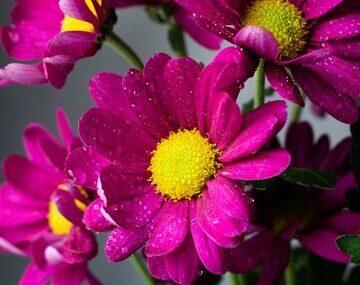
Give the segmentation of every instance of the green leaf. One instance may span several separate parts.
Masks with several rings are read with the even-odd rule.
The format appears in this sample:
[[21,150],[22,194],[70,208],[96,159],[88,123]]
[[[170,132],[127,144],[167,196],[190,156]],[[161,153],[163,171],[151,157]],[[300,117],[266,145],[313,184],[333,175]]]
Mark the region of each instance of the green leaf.
[[304,186],[321,188],[324,189],[330,189],[334,187],[336,182],[336,176],[332,173],[315,170],[311,169],[299,168],[290,168],[281,175],[281,178],[288,182]]
[[346,201],[348,206],[351,211],[360,212],[360,190],[354,189],[347,191],[345,194]]
[[349,253],[351,255],[353,263],[360,264],[360,235],[346,235],[342,236],[336,240],[337,244],[341,251]]
[[179,56],[185,56],[184,52],[186,49],[186,44],[185,44],[183,31],[174,21],[170,21],[169,24],[168,36],[170,44],[174,52]]
[[246,184],[250,185],[256,189],[261,190],[265,190],[269,188],[273,184],[276,179],[272,178],[272,179],[257,181],[252,181]]
[[252,99],[242,105],[241,112],[243,114],[245,114],[253,110],[254,106],[254,99]]

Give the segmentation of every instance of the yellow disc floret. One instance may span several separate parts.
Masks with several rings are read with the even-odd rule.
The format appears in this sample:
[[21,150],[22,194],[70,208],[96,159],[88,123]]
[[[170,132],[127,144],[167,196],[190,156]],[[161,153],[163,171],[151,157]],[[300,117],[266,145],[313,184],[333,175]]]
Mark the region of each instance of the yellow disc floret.
[[215,145],[210,143],[207,138],[203,137],[197,129],[192,130],[180,130],[175,133],[170,133],[169,137],[162,140],[152,154],[151,163],[148,169],[152,174],[150,180],[156,187],[158,193],[173,200],[190,199],[194,196],[200,194],[204,188],[208,179],[215,176],[217,171],[222,165],[216,160],[220,154]]
[[[78,19],[65,15],[63,20],[62,23],[61,32],[74,31],[79,31],[95,33],[95,28],[93,24],[82,20]],[[98,17],[94,6],[91,0],[84,0],[88,8],[95,17]],[[100,5],[102,4],[102,0],[97,0],[98,4]]]
[[260,27],[270,32],[274,37],[276,39],[279,46],[279,59],[291,59],[301,55],[307,44],[308,29],[307,22],[303,17],[301,10],[296,6],[287,0],[254,0],[246,11],[245,16],[242,23],[246,26],[252,25]]
[[[57,235],[65,235],[69,233],[73,225],[73,224],[62,215],[53,201],[51,201],[49,205],[48,219],[48,223],[50,228],[52,232],[53,233]],[[83,212],[86,208],[86,205],[82,202],[78,200],[75,199],[74,202],[78,209],[82,210]],[[66,187],[66,186],[61,184],[61,185],[57,188],[64,191],[68,191]]]

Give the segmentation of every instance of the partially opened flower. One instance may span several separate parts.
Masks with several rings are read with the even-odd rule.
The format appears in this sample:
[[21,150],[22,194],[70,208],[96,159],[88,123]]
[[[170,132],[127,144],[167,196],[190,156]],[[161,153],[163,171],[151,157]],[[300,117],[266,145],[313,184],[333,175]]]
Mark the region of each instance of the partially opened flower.
[[32,258],[19,284],[47,284],[50,279],[55,284],[72,284],[82,284],[85,280],[92,284],[99,284],[95,277],[88,271],[87,262],[97,254],[97,247],[95,239],[92,233],[86,230],[82,222],[83,212],[92,199],[91,193],[82,188],[67,184],[64,172],[64,165],[67,152],[71,149],[81,146],[79,140],[73,136],[64,113],[59,110],[58,115],[58,122],[62,143],[58,142],[49,132],[39,125],[29,125],[24,134],[24,142],[27,158],[21,156],[13,155],[7,158],[4,163],[4,175],[7,181],[0,186],[0,250]]
[[203,264],[211,273],[220,274],[228,270],[228,249],[238,245],[244,233],[250,230],[251,201],[238,181],[266,179],[277,175],[286,169],[290,162],[290,154],[280,149],[262,151],[262,147],[277,134],[286,122],[286,104],[281,101],[271,102],[242,117],[234,99],[245,80],[253,74],[256,64],[242,49],[228,48],[218,55],[215,61],[202,70],[200,65],[190,58],[172,59],[164,54],[157,54],[147,62],[143,73],[132,69],[123,77],[110,73],[97,74],[90,84],[90,93],[99,107],[88,111],[81,118],[79,130],[86,147],[72,152],[67,161],[67,169],[70,176],[76,183],[90,187],[97,187],[102,200],[94,202],[86,213],[85,222],[90,228],[107,228],[104,218],[111,222],[115,228],[108,238],[105,251],[110,261],[122,261],[144,245],[150,271],[158,279],[171,280],[181,284],[191,284]]
[[336,244],[336,238],[344,234],[360,234],[360,214],[346,209],[345,193],[357,185],[349,166],[349,155],[351,144],[351,139],[345,139],[337,145],[334,149],[330,150],[328,137],[324,136],[314,143],[311,127],[306,123],[292,124],[287,135],[286,147],[292,155],[292,164],[296,167],[304,167],[336,173],[338,178],[335,188],[331,190],[323,190],[315,188],[307,188],[280,181],[274,183],[271,188],[264,191],[256,191],[254,198],[257,204],[259,224],[265,228],[255,236],[249,239],[232,252],[231,256],[232,272],[248,272],[263,263],[262,273],[257,284],[276,284],[282,278],[289,259],[291,238],[296,238],[304,247],[319,256],[332,261],[342,263],[350,263],[350,256],[339,250]]
[[177,23],[196,41],[202,45],[210,49],[219,49],[221,46],[222,38],[213,34],[202,27],[195,22],[190,16],[187,11],[180,6],[176,4],[175,0],[114,0],[112,3],[114,7],[120,7],[120,8],[132,6],[141,5],[153,7],[160,7],[165,6],[172,10],[173,15]]
[[334,0],[330,1],[294,0],[244,0],[240,1],[184,0],[175,0],[181,5],[188,10],[198,23],[209,30],[235,44],[248,48],[260,57],[266,60],[265,72],[272,87],[284,98],[298,104],[303,104],[297,83],[312,102],[340,121],[347,123],[355,122],[358,117],[358,109],[355,101],[359,100],[360,76],[359,56],[360,14],[360,3],[356,0]]
[[1,42],[6,52],[13,58],[24,63],[11,63],[0,70],[0,87],[13,83],[28,84],[42,84],[48,82],[57,88],[61,88],[64,84],[67,76],[72,70],[76,62],[80,59],[94,55],[98,51],[100,41],[112,19],[109,19],[109,0],[60,0],[39,1],[18,0],[12,12],[12,24],[1,28]]

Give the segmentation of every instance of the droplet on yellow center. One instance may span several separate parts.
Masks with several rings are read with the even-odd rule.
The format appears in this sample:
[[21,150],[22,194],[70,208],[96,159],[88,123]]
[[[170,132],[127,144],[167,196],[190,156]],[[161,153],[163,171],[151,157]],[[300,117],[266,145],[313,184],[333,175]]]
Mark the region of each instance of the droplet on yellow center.
[[[95,28],[93,24],[85,21],[70,17],[70,16],[65,15],[63,20],[62,23],[61,32],[74,31],[79,31],[95,33]],[[95,17],[98,17],[94,6],[91,0],[84,0],[87,6],[91,12]],[[98,0],[96,1],[100,4],[98,5],[102,5],[102,0]]]
[[215,176],[217,171],[222,165],[216,160],[220,154],[215,145],[210,143],[207,138],[203,137],[197,129],[192,130],[180,130],[175,133],[171,133],[168,138],[161,141],[153,152],[150,165],[148,169],[151,173],[150,181],[155,185],[158,193],[173,200],[190,199],[194,196],[200,194],[204,188],[208,179]]
[[260,27],[270,32],[274,37],[276,39],[279,46],[279,59],[291,59],[300,55],[304,50],[307,44],[308,28],[306,19],[303,18],[302,11],[295,5],[286,0],[254,0],[246,12],[242,23],[246,26],[252,25]]
[[[53,233],[57,235],[67,235],[70,231],[72,227],[73,224],[62,215],[59,211],[55,203],[54,202],[50,202],[49,206],[48,221],[49,226],[52,232]],[[83,211],[86,209],[86,205],[78,200],[74,200],[75,203],[78,208]]]

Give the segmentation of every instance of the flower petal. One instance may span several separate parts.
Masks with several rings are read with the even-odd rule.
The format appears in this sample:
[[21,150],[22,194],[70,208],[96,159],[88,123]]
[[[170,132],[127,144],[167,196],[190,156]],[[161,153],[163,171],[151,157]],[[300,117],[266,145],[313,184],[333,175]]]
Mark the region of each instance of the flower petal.
[[154,229],[149,240],[146,245],[145,250],[146,255],[151,257],[156,256],[160,256],[168,254],[174,251],[181,245],[185,238],[188,231],[189,223],[189,215],[188,210],[189,206],[189,202],[185,200],[175,203],[170,200],[163,206],[169,208],[162,216],[157,224]]
[[230,164],[226,165],[219,173],[224,176],[232,179],[248,181],[249,180],[263,180],[271,178],[276,176],[282,173],[290,165],[291,158],[288,152],[284,150],[274,150],[255,154],[246,159]]
[[279,47],[277,42],[274,36],[268,31],[257,26],[246,26],[240,30],[236,35],[234,39],[235,44],[248,48],[261,57],[265,59],[274,61],[278,58],[279,54]]
[[265,70],[266,76],[270,84],[275,91],[284,99],[299,105],[304,106],[304,102],[300,93],[299,89],[293,79],[288,73],[284,67],[271,63],[266,63]]
[[318,255],[324,258],[336,262],[343,263],[347,263],[351,260],[349,254],[340,251],[336,244],[336,240],[340,235],[337,233],[329,230],[323,229],[317,229],[305,234],[299,236],[299,240],[302,244],[304,246],[309,250]]
[[305,18],[309,20],[317,18],[322,16],[329,12],[333,9],[345,1],[343,0],[329,0],[325,1],[319,0],[307,0],[302,2],[304,3],[301,5],[301,9],[303,13]]
[[196,205],[193,201],[190,205],[190,209],[191,231],[194,241],[195,247],[198,253],[200,259],[205,267],[211,272],[215,274],[221,274],[225,273],[228,269],[228,250],[221,247],[217,245],[207,237],[205,233],[201,229],[198,224],[197,215]]
[[88,229],[92,231],[99,232],[106,232],[112,230],[115,226],[107,220],[102,213],[103,203],[99,198],[95,200],[87,207],[87,208],[84,213],[83,222],[87,228]]
[[360,213],[355,212],[351,211],[341,211],[327,218],[324,222],[324,223],[326,227],[339,233],[340,234],[356,234],[360,233]]

